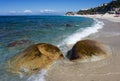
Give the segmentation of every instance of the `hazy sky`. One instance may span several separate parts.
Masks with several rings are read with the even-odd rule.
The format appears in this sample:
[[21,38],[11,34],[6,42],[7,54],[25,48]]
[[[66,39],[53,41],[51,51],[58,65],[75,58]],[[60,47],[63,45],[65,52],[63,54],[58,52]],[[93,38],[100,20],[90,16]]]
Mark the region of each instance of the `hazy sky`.
[[60,12],[73,11],[77,11],[81,9],[84,9],[93,7],[101,5],[103,3],[107,3],[111,1],[112,0],[0,0],[0,14],[15,14],[32,13],[30,14],[35,13],[33,14],[38,13],[42,13],[53,12],[51,13]]

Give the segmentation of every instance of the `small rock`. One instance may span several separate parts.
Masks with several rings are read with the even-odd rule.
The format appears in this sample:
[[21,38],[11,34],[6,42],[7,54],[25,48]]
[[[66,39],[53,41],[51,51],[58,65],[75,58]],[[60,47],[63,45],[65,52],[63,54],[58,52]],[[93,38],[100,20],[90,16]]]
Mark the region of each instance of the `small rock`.
[[25,44],[25,43],[29,43],[31,41],[27,40],[18,40],[20,41],[15,41],[8,44],[7,47],[12,47]]
[[65,24],[66,27],[72,27],[72,25],[70,24]]

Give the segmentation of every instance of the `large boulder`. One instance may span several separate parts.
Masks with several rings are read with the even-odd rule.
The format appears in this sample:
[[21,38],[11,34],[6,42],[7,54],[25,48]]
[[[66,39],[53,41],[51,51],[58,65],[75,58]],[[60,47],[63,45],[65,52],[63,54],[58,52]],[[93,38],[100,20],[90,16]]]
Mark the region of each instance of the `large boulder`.
[[73,47],[69,52],[68,50],[68,54],[65,56],[70,60],[74,60],[72,61],[77,60],[81,60],[88,59],[94,57],[100,57],[102,59],[106,57],[107,55],[108,57],[107,47],[103,44],[93,40],[80,40],[82,41],[78,41]]
[[29,75],[37,71],[41,71],[39,70],[44,69],[48,67],[56,60],[60,59],[62,57],[62,53],[61,52],[57,47],[50,44],[40,43],[41,44],[36,44],[29,47],[20,53],[15,56],[7,62],[7,70],[14,73],[17,73],[25,75]]

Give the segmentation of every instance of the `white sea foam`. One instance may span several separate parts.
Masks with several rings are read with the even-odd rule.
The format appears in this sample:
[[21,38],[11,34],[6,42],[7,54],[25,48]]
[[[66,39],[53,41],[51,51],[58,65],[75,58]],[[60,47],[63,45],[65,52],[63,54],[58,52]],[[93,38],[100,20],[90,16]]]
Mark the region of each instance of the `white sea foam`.
[[48,71],[44,69],[39,72],[40,73],[34,74],[27,79],[27,81],[45,81],[45,78],[44,77],[47,72]]
[[75,44],[75,43],[85,37],[90,35],[91,34],[98,32],[98,28],[99,29],[103,28],[104,23],[103,22],[96,19],[93,20],[95,21],[94,24],[90,27],[85,28],[87,29],[80,29],[76,31],[76,32],[69,36],[65,39],[59,44],[58,43],[58,47],[66,45],[69,45],[67,46],[71,45]]

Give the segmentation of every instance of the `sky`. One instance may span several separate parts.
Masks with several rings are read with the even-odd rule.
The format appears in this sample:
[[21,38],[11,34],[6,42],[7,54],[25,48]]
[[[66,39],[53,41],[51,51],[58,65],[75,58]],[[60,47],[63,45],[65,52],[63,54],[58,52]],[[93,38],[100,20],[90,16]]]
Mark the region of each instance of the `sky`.
[[63,13],[69,11],[79,11],[81,9],[85,9],[92,8],[98,6],[102,5],[101,4],[110,2],[112,0],[0,0],[0,14],[6,15],[7,14],[33,14],[48,13]]

